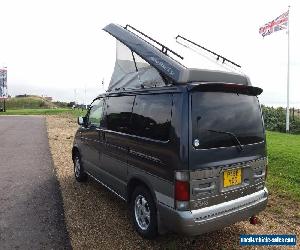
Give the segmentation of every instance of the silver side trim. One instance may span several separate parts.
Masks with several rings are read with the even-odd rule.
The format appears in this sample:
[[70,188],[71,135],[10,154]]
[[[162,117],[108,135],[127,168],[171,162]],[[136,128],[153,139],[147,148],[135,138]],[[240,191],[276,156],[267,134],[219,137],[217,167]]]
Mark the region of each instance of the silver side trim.
[[[206,148],[195,148],[193,145],[193,149],[196,150],[202,151],[209,150],[224,149],[233,148],[238,146],[234,145],[232,146],[227,147],[221,146],[223,147]],[[242,144],[243,148],[245,146],[251,146],[260,144],[265,143],[265,140],[259,142],[248,144]]]
[[103,186],[116,195],[120,198],[125,201],[127,201],[126,199],[115,191],[105,184],[91,174],[87,172],[85,173],[87,174],[92,178]]
[[231,213],[236,212],[255,205],[260,202],[267,199],[268,193],[267,189],[265,187],[265,189],[246,196],[233,200],[219,204],[204,208],[196,210],[192,210],[191,212],[195,222],[206,222],[213,219],[227,215]]
[[161,160],[156,157],[142,153],[132,149],[129,149],[129,153],[144,159],[150,160],[157,163],[161,163],[162,164]]
[[170,139],[166,140],[166,141],[151,139],[152,138],[143,137],[135,135],[122,132],[121,132],[100,128],[99,131],[101,130],[102,132],[106,132],[116,134],[130,137],[134,138],[141,139],[153,142],[157,142],[159,143],[166,144],[170,142]]

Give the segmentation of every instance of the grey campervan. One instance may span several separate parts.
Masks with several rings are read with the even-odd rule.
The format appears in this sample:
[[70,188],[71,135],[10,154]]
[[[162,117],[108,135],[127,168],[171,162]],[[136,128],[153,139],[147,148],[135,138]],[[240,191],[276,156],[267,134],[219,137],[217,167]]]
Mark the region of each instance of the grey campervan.
[[[108,91],[94,99],[85,117],[78,118],[79,128],[75,137],[72,153],[76,181],[85,181],[89,175],[129,204],[134,226],[139,234],[147,238],[153,238],[160,232],[169,230],[184,234],[195,235],[221,228],[239,221],[248,219],[266,208],[268,194],[265,184],[267,165],[266,138],[261,111],[257,96],[263,91],[259,88],[253,87],[248,77],[235,73],[187,68],[169,56],[173,51],[130,26],[122,27],[111,23],[103,29],[118,40],[117,58]],[[161,50],[153,45],[153,41],[162,46]]]

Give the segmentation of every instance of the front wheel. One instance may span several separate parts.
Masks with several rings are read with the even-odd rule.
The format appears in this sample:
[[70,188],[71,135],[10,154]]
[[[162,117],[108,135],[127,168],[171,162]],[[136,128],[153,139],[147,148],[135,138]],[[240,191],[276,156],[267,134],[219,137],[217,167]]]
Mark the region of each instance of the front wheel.
[[87,179],[87,175],[83,170],[82,164],[81,161],[80,156],[77,154],[74,158],[73,163],[74,161],[74,173],[75,179],[79,182],[85,182]]
[[131,198],[131,204],[130,208],[134,226],[137,232],[143,237],[149,239],[154,239],[157,235],[157,213],[155,203],[151,194],[146,188],[142,186],[138,186],[134,191]]

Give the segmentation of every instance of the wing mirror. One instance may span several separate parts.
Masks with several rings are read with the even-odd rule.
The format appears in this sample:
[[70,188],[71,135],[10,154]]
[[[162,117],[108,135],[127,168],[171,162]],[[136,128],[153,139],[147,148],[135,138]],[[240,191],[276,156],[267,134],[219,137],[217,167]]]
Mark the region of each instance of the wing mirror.
[[83,126],[85,126],[86,122],[86,117],[78,117],[77,121],[78,125]]

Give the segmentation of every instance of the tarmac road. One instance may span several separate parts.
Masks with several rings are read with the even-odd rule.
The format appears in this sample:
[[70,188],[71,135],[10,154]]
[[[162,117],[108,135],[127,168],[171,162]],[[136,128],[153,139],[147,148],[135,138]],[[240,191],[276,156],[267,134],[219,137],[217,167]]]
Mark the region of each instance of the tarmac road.
[[44,117],[36,116],[0,116],[0,249],[71,249],[70,242],[66,228],[64,218],[63,204],[58,182],[54,170],[51,155],[49,149],[46,126]]

